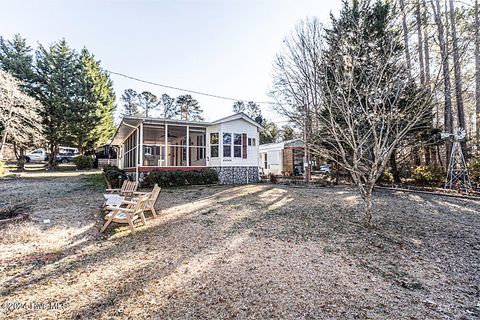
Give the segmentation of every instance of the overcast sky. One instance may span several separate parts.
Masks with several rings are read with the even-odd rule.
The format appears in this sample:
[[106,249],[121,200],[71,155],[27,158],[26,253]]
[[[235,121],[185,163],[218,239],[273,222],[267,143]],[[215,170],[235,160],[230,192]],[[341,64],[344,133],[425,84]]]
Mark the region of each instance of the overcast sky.
[[[328,22],[330,12],[337,13],[341,6],[341,1],[301,0],[272,0],[244,1],[237,0],[143,1],[87,0],[43,1],[0,0],[0,35],[10,39],[16,32],[27,38],[31,46],[35,47],[37,43],[48,44],[64,37],[74,49],[81,49],[84,45],[102,61],[103,68],[154,82],[246,100],[271,101],[267,94],[271,86],[271,76],[273,59],[281,47],[283,39],[289,34],[300,19],[316,16],[323,22]],[[204,109],[207,120],[213,120],[230,114],[233,102],[193,95]],[[118,100],[124,90],[130,88],[140,91],[148,90],[159,96],[163,93],[178,97],[182,92],[147,85],[112,75]],[[262,105],[263,112],[271,119],[282,120],[266,105]]]

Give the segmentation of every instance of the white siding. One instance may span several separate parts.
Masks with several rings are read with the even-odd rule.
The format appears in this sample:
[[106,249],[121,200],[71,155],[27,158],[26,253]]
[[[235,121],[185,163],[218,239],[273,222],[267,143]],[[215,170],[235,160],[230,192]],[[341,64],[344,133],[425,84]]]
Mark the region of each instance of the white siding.
[[[220,125],[220,156],[221,166],[258,166],[258,157],[259,155],[258,150],[259,136],[258,131],[258,127],[242,119],[237,119],[230,121],[221,123]],[[239,134],[246,133],[247,137],[247,144],[248,142],[248,138],[255,138],[256,142],[255,146],[247,146],[247,159],[243,158],[243,153],[241,158],[237,158],[233,157],[233,149],[232,152],[232,157],[226,158],[223,157],[223,150],[222,137],[223,133]],[[211,162],[210,166],[214,166],[213,162]],[[211,129],[208,127],[207,132]],[[233,141],[233,135],[232,138]]]

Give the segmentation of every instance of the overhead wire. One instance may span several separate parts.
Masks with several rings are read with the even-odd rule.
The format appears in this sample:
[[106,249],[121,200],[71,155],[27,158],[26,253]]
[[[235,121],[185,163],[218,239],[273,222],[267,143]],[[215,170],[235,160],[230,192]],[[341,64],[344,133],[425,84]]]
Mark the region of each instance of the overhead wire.
[[231,101],[238,101],[247,103],[249,102],[253,102],[257,104],[261,104],[276,105],[277,103],[270,101],[256,101],[241,99],[214,94],[199,91],[195,90],[187,89],[174,86],[141,79],[136,77],[131,76],[121,73],[109,70],[105,70],[110,74],[119,76],[136,81],[156,86],[169,89],[186,92],[204,96]]

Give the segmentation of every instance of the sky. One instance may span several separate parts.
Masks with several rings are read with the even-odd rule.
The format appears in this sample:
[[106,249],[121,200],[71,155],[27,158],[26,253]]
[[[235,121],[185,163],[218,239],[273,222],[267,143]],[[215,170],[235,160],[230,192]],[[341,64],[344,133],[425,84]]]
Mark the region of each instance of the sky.
[[[17,32],[26,38],[33,48],[39,43],[47,45],[64,37],[74,49],[88,48],[100,61],[104,69],[124,74],[149,81],[243,100],[273,101],[268,95],[272,81],[272,67],[276,53],[281,50],[283,39],[290,34],[299,21],[308,17],[316,17],[328,24],[330,12],[337,14],[341,6],[341,0],[242,0],[180,0],[174,1],[80,0],[74,1],[44,0],[40,1],[0,0],[0,36],[9,39]],[[131,88],[140,92],[147,90],[159,96],[164,92],[174,97],[184,93],[180,91],[166,89],[123,78],[112,74],[118,105],[122,105],[119,98],[125,89]],[[231,114],[233,102],[192,94],[202,106],[206,120],[211,121]],[[261,105],[263,114],[280,124],[284,120],[268,105]]]

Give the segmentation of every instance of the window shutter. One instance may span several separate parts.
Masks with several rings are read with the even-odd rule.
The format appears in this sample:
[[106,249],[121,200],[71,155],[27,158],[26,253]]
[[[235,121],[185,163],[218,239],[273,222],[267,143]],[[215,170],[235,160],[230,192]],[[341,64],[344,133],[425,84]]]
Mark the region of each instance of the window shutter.
[[246,159],[247,157],[247,135],[246,133],[242,133],[242,155],[243,159]]

